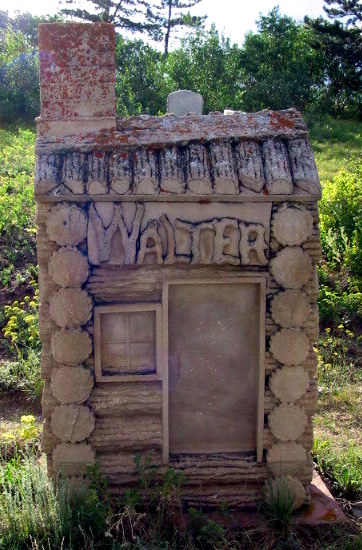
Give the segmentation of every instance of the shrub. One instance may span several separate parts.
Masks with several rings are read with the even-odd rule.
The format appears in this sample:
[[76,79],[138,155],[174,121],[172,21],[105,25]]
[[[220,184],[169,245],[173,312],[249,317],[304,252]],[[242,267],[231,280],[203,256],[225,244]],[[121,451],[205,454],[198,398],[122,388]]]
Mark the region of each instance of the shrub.
[[7,321],[4,331],[4,337],[8,340],[11,351],[15,352],[19,359],[27,359],[30,352],[39,351],[41,346],[39,336],[38,319],[39,292],[36,288],[33,298],[25,296],[23,301],[19,303],[17,299],[12,305],[5,305],[4,308]]
[[321,221],[321,237],[324,254],[331,266],[340,270],[344,268],[348,270],[356,276],[362,277],[362,195],[361,191],[362,167],[361,156],[356,156],[348,159],[344,168],[331,181],[324,184],[323,195],[320,205]]
[[35,136],[34,132],[24,129],[20,129],[16,132],[9,130],[0,130],[0,237],[0,281],[2,285],[7,286],[15,271],[22,268],[28,263],[35,264],[35,207],[33,193],[34,149]]
[[93,541],[100,541],[106,529],[106,518],[109,512],[108,507],[100,498],[96,488],[83,486],[78,487],[77,491],[73,491],[64,480],[60,480],[54,485],[48,478],[44,461],[29,455],[24,460],[14,459],[8,463],[0,462],[0,547],[17,550],[21,548],[34,548],[38,549],[59,548],[94,548]]
[[10,460],[12,458],[19,457],[22,453],[32,451],[39,455],[40,447],[40,442],[41,430],[40,426],[37,426],[33,415],[22,415],[20,423],[16,429],[3,432],[0,436],[0,459]]

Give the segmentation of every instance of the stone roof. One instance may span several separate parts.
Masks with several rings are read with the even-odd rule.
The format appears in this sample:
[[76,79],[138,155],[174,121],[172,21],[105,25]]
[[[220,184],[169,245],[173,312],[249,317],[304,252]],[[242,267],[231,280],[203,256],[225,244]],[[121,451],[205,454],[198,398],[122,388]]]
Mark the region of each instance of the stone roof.
[[280,195],[320,197],[320,185],[306,126],[297,110],[291,109],[279,112],[267,111],[250,114],[245,113],[174,116],[154,117],[143,115],[126,119],[118,118],[116,129],[74,134],[56,138],[39,135],[37,142],[37,166],[35,182],[36,194],[41,195],[81,194],[90,195],[202,195],[258,195],[262,197]]

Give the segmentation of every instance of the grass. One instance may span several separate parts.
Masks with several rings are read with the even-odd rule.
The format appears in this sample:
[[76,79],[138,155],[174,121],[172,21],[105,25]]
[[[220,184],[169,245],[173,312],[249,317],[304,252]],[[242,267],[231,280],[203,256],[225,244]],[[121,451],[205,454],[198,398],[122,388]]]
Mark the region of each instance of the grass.
[[315,435],[314,455],[317,463],[323,473],[328,475],[337,491],[342,497],[359,499],[362,495],[362,381],[361,356],[352,349],[356,338],[353,332],[341,325],[334,333],[328,328],[320,335],[318,350],[319,365],[317,375],[319,394],[317,414],[314,419]]
[[315,156],[319,174],[322,184],[327,181],[330,181],[345,164],[349,157],[360,153],[362,145],[362,122],[347,120],[338,120],[327,117],[319,121],[315,121],[310,128],[310,137]]

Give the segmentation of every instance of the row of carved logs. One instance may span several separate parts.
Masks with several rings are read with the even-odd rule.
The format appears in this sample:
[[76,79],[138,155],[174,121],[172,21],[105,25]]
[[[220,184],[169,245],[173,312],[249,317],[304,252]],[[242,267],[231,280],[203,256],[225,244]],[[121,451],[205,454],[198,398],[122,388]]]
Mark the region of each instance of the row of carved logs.
[[35,180],[36,195],[72,193],[76,195],[119,194],[155,195],[159,194],[232,195],[243,193],[264,193],[274,195],[282,194],[289,195],[293,193],[320,195],[320,185],[312,151],[309,142],[303,139],[296,139],[286,141],[270,139],[263,142],[253,141],[241,141],[237,142],[219,141],[207,144],[193,143],[183,146],[171,146],[158,149],[152,148],[142,148],[112,152],[71,152],[38,155]]
[[[309,288],[315,286],[313,258],[302,246],[313,239],[313,232],[317,231],[312,215],[305,206],[285,203],[278,207],[274,207],[271,221],[272,233],[271,248],[274,248],[275,256],[270,262],[270,271],[279,288],[274,294],[271,302],[269,327],[273,327],[267,357],[270,357],[271,371],[266,367],[266,373],[272,372],[269,378],[269,389],[277,401],[268,416],[268,425],[274,442],[267,452],[267,464],[275,479],[266,485],[266,497],[277,490],[287,490],[294,496],[294,508],[297,508],[306,501],[307,496],[301,473],[311,469],[311,459],[307,453],[310,448],[310,436],[306,436],[311,425],[310,416],[314,410],[315,394],[313,382],[310,378],[309,364],[314,353],[311,346],[316,332],[307,330],[309,320],[315,307],[315,297],[308,294]],[[313,318],[313,324],[318,326],[318,318]],[[307,441],[306,447],[302,444]]]
[[[50,360],[53,367],[50,373],[50,380],[46,387],[43,397],[43,414],[47,418],[44,429],[44,451],[52,451],[52,462],[56,471],[62,471],[70,478],[76,479],[85,475],[87,465],[95,463],[95,452],[87,440],[95,427],[95,418],[92,410],[86,403],[94,386],[94,375],[84,364],[92,353],[92,341],[85,327],[92,316],[93,310],[92,299],[82,287],[89,276],[89,265],[86,257],[79,248],[86,240],[87,219],[83,211],[79,208],[62,203],[52,208],[46,218],[46,228],[48,239],[56,246],[48,260],[47,273],[54,286],[47,300],[47,314],[57,328],[53,330],[50,339]],[[43,348],[43,356],[47,352]],[[44,312],[45,302],[42,306]]]

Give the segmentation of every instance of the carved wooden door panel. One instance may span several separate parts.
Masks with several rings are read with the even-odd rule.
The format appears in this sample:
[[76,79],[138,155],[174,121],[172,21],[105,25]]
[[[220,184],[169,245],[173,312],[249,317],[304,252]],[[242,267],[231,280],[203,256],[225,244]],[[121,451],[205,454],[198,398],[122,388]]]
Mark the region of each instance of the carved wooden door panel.
[[209,284],[205,282],[200,284],[173,284],[169,286],[168,302],[169,352],[169,453],[208,453],[256,451],[257,444],[261,329],[260,323],[261,285],[254,282],[226,282]]

